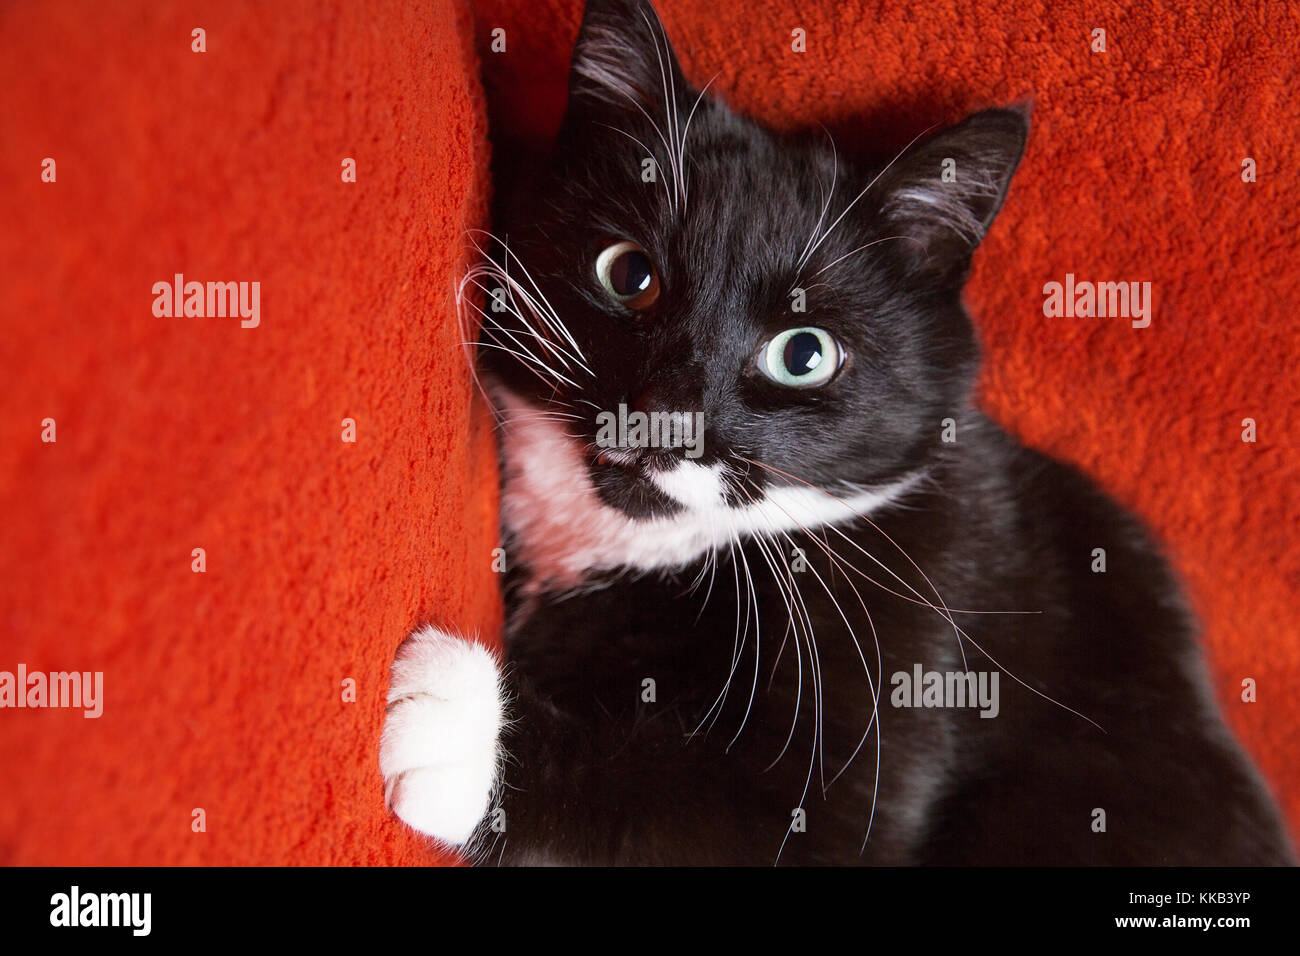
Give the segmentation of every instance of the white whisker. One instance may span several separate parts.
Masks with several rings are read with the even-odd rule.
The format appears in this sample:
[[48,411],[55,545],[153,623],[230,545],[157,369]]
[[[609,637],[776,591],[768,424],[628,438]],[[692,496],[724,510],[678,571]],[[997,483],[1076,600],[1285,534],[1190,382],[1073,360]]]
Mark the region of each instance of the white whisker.
[[853,199],[811,247],[801,257],[796,268],[801,271],[820,245],[826,240],[848,213],[857,203],[880,179],[915,143],[934,129],[939,124],[934,124],[914,137]]

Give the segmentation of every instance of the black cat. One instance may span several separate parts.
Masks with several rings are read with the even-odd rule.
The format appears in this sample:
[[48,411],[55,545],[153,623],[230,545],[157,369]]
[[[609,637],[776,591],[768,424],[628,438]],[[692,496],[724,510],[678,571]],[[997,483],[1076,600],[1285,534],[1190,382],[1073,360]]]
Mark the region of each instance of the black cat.
[[778,137],[687,84],[655,12],[634,0],[590,0],[574,55],[568,109],[550,169],[500,208],[489,260],[466,276],[464,303],[481,318],[479,371],[500,418],[509,623],[504,676],[489,652],[448,632],[425,627],[400,648],[381,757],[390,804],[405,821],[482,861],[514,863],[1289,864],[1291,846],[1263,784],[1219,718],[1177,582],[1140,524],[1074,469],[1021,446],[970,404],[979,350],[960,296],[974,249],[993,221],[1024,148],[1029,120],[1022,109],[988,109],[877,164],[850,164],[824,135]]

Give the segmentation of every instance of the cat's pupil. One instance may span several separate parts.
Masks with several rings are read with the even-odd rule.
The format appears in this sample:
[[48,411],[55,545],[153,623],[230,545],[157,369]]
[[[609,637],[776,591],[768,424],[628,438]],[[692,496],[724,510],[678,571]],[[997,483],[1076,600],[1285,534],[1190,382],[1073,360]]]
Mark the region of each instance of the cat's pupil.
[[625,296],[635,295],[648,289],[653,281],[653,268],[649,259],[644,253],[637,250],[630,250],[618,256],[611,265],[609,278],[612,288],[618,295]]
[[818,336],[810,332],[800,332],[789,339],[784,348],[783,361],[788,372],[796,376],[808,374],[822,362],[824,357],[822,343]]

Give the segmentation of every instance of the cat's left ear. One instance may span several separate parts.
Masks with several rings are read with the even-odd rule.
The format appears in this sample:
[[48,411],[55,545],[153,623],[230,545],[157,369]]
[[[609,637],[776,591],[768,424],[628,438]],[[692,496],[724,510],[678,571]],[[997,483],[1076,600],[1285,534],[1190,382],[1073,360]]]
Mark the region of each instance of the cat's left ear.
[[1005,198],[1013,174],[1023,154],[1029,130],[1029,107],[993,108],[975,114],[902,154],[879,178],[880,213],[891,233],[911,239],[900,249],[919,272],[959,280],[965,276],[973,252],[990,227]]
[[569,79],[569,101],[565,124],[593,120],[624,125],[618,121],[630,113],[641,119],[642,111],[662,126],[668,105],[686,102],[690,88],[682,72],[663,25],[653,7],[643,0],[588,0],[571,63]]

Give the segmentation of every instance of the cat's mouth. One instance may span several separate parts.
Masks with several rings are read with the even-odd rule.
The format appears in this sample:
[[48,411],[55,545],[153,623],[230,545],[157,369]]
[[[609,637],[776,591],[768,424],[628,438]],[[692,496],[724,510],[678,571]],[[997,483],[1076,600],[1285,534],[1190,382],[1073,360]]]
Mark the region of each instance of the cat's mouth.
[[644,519],[673,515],[685,511],[709,511],[728,507],[728,496],[721,463],[709,465],[701,464],[670,454],[637,454],[611,448],[598,453],[591,467],[592,481],[603,502],[635,518]]
[[491,381],[493,403],[502,422],[507,481],[514,483],[509,498],[526,488],[533,503],[571,516],[575,527],[582,527],[596,502],[638,522],[697,514],[705,527],[713,520],[726,524],[722,513],[737,505],[737,492],[720,458],[694,460],[686,447],[600,445],[595,431],[580,436],[566,430],[570,418],[555,419],[543,404],[526,399],[499,381]]

